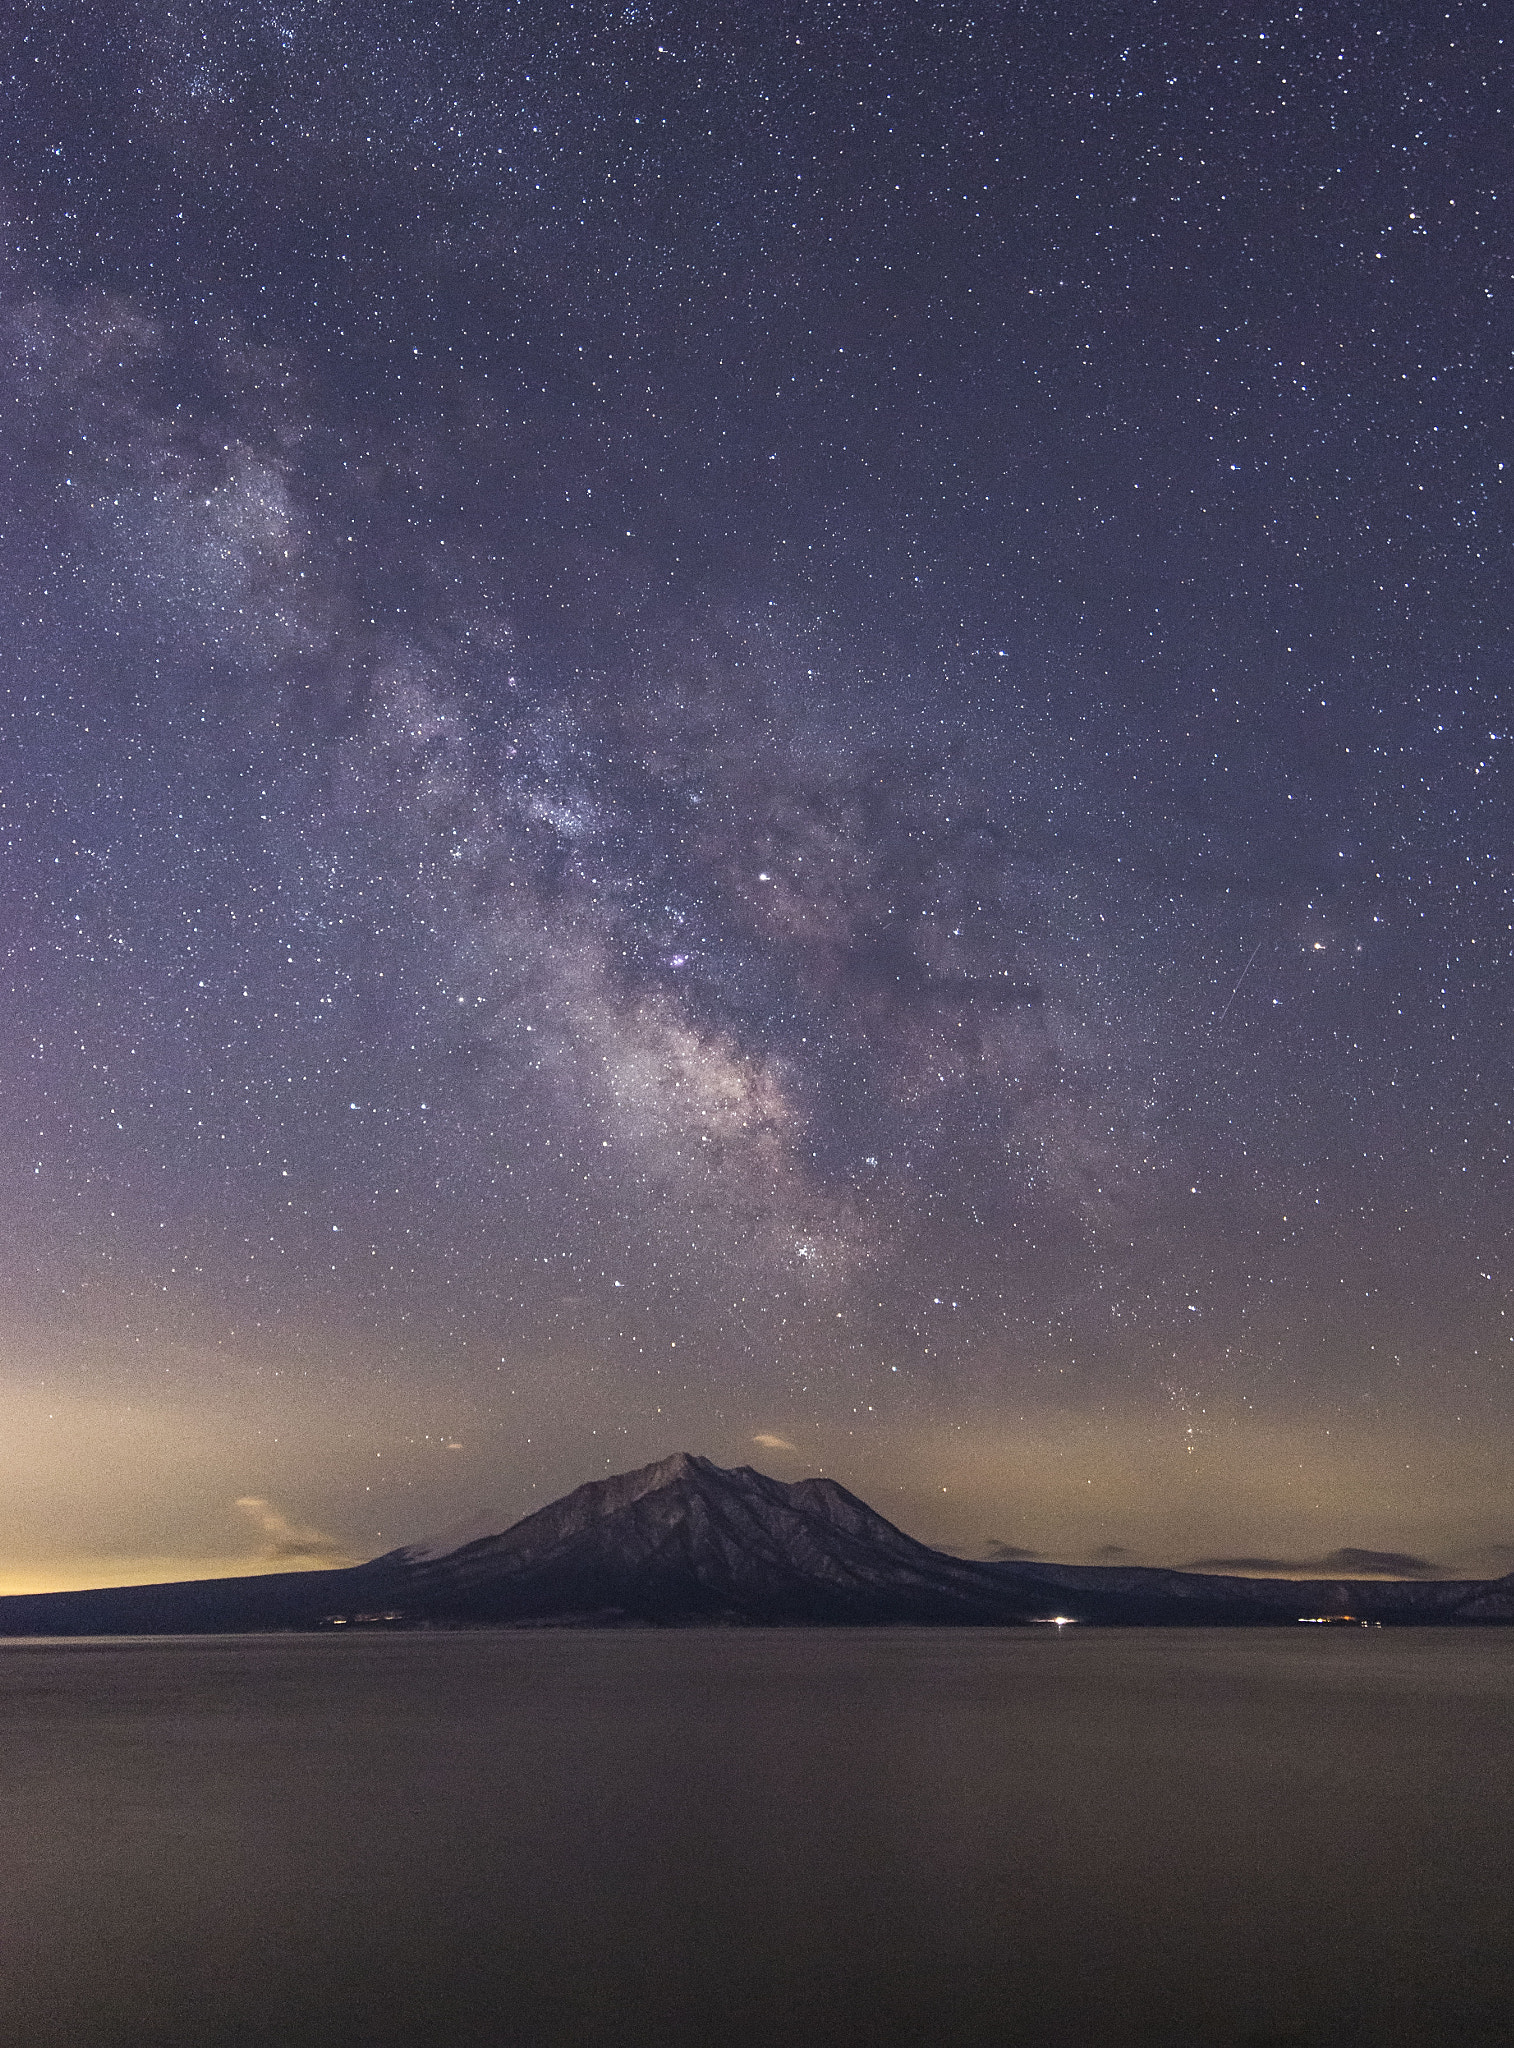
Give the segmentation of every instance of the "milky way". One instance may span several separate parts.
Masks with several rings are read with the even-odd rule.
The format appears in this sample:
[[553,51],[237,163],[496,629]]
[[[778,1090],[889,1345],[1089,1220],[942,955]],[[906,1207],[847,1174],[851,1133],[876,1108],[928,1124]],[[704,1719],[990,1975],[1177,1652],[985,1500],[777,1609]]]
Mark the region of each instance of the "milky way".
[[4,1107],[8,1552],[18,1574],[235,1554],[250,1520],[351,1555],[677,1447],[837,1471],[922,1532],[961,1543],[1163,1556],[1368,1546],[1490,1566],[1510,1530],[1508,557],[1510,295],[1504,52],[1489,8],[969,11],[948,6],[476,8],[194,4],[87,21],[23,6],[4,112]]

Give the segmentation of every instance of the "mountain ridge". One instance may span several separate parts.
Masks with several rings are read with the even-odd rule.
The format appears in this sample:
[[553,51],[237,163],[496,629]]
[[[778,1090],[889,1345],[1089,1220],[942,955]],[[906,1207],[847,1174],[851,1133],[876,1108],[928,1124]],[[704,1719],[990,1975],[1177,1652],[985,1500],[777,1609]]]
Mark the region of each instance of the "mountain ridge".
[[679,1452],[634,1471],[590,1481],[499,1531],[434,1555],[426,1545],[402,1546],[364,1564],[331,1570],[0,1598],[0,1635],[165,1634],[354,1626],[729,1625],[1015,1625],[1057,1618],[1107,1625],[1274,1625],[1310,1617],[1404,1624],[1514,1622],[1514,1574],[1496,1580],[1278,1580],[1129,1566],[1082,1566],[1020,1560],[987,1563],[954,1558],[912,1538],[834,1480],[820,1475],[783,1483],[746,1466],[725,1469],[694,1453]]

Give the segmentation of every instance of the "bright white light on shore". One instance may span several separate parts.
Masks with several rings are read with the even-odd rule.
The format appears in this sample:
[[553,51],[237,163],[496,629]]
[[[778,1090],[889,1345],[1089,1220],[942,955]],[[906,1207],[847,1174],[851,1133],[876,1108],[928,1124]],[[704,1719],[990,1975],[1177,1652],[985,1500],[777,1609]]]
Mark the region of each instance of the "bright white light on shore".
[[1060,1631],[1067,1626],[1075,1624],[1076,1618],[1058,1615],[1057,1616],[1036,1618],[1043,1625],[1053,1625]]

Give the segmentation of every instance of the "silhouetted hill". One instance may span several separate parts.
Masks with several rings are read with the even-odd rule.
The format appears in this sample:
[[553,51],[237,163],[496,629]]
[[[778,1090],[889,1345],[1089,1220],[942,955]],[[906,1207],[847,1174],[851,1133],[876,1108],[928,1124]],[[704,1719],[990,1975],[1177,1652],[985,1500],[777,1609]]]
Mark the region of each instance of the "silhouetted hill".
[[1274,1624],[1312,1615],[1398,1623],[1514,1622],[1514,1576],[1494,1581],[1276,1580],[1133,1568],[1082,1567],[1026,1562],[977,1563],[951,1557],[913,1540],[831,1479],[812,1478],[786,1485],[746,1467],[730,1470],[683,1452],[637,1471],[589,1483],[504,1530],[438,1556],[417,1545],[348,1569],[0,1599],[0,1635],[195,1633],[348,1626],[832,1624],[1010,1625],[1061,1617],[1103,1624]]

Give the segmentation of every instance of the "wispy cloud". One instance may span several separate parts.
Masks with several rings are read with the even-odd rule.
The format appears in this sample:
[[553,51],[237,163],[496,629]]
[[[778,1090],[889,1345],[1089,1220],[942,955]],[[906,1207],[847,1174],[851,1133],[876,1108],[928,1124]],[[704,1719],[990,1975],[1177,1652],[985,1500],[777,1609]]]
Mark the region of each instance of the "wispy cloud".
[[761,1432],[754,1435],[752,1442],[766,1449],[797,1453],[798,1447],[775,1433]]
[[337,1539],[311,1526],[291,1519],[266,1499],[258,1496],[244,1496],[236,1499],[235,1506],[257,1529],[263,1538],[263,1556],[266,1562],[288,1565],[330,1565],[342,1562],[343,1548]]

